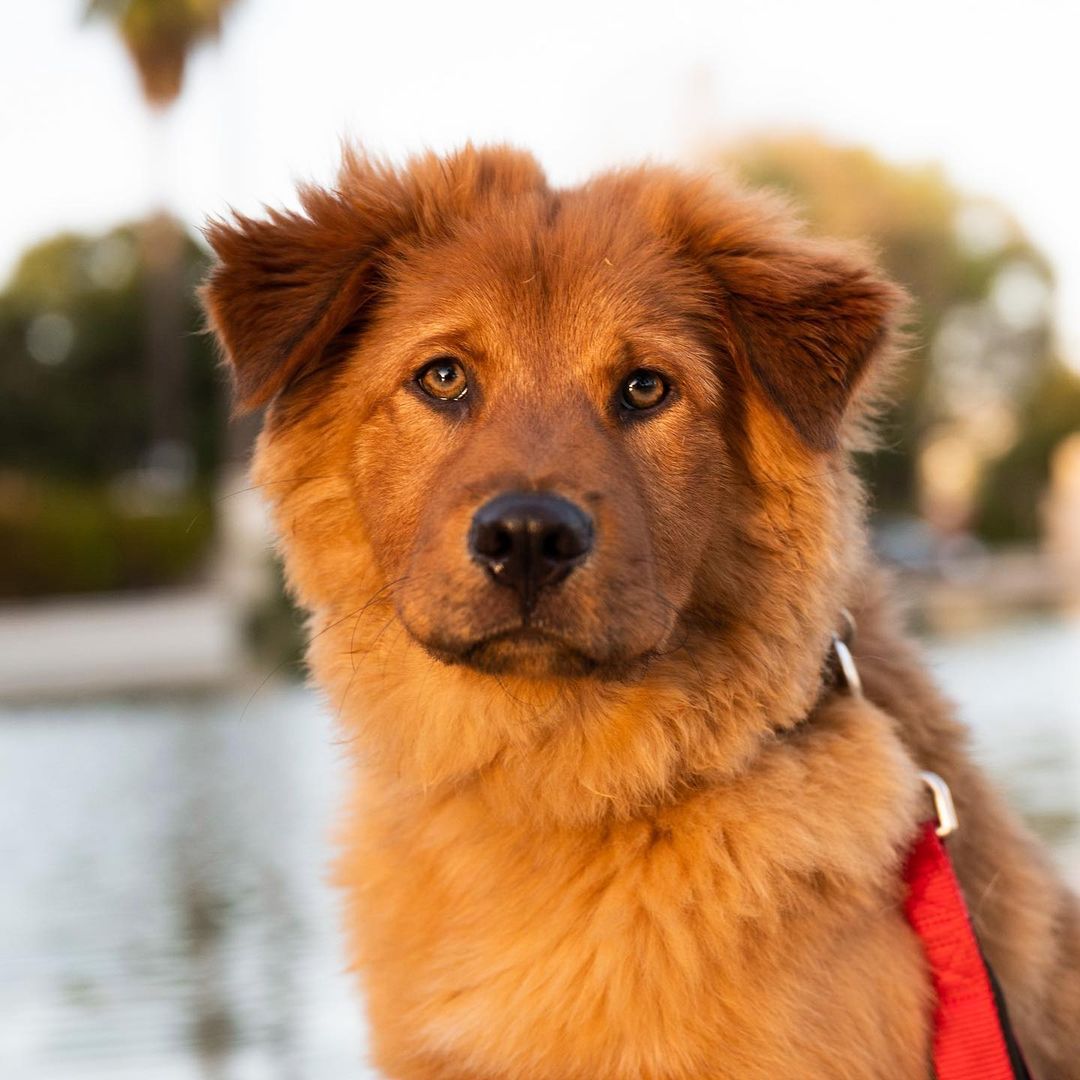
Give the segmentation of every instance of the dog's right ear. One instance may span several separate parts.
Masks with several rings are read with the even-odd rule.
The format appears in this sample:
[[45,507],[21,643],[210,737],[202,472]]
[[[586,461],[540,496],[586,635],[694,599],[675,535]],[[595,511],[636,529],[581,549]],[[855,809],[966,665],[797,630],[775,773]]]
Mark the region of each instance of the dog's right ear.
[[234,379],[237,409],[242,412],[267,404],[297,377],[319,364],[330,352],[335,339],[350,329],[378,287],[381,261],[389,249],[406,240],[435,241],[451,232],[454,223],[482,212],[496,202],[546,191],[546,180],[532,155],[506,147],[466,147],[444,158],[428,153],[412,158],[402,170],[346,150],[336,189],[301,188],[299,212],[270,211],[264,220],[235,215],[230,221],[213,221],[205,234],[218,259],[200,293],[210,326],[221,343]]
[[236,214],[231,221],[211,221],[205,234],[218,259],[200,293],[210,326],[220,341],[233,378],[237,411],[245,412],[268,403],[295,378],[318,363],[334,339],[370,298],[377,254],[400,221],[400,212],[391,202],[388,189],[375,204],[361,205],[351,194],[308,187],[301,190],[300,212],[270,211],[264,220]]

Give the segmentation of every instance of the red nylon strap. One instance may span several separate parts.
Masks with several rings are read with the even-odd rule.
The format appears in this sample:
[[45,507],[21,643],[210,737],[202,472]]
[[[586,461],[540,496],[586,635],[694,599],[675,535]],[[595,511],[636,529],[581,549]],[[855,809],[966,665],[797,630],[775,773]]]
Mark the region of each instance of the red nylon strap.
[[933,1042],[933,1060],[937,1080],[1015,1080],[988,976],[952,864],[933,823],[925,823],[909,855],[905,875],[909,891],[905,903],[906,917],[922,941],[936,996]]

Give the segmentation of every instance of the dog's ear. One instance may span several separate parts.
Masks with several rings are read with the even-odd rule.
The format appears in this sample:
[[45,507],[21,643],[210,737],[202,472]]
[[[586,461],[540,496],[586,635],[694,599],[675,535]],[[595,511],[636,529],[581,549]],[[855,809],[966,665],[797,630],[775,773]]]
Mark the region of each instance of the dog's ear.
[[238,411],[245,411],[267,404],[298,376],[315,367],[332,351],[331,346],[357,319],[377,289],[383,259],[392,248],[411,237],[429,241],[449,232],[455,223],[499,199],[510,198],[545,185],[544,177],[530,155],[504,148],[477,149],[470,146],[442,160],[431,154],[416,157],[400,170],[347,151],[335,189],[301,188],[299,212],[270,211],[263,220],[235,214],[230,221],[211,221],[205,233],[217,259],[200,293],[210,326],[221,343],[232,374]]
[[330,191],[308,186],[300,191],[300,212],[269,211],[263,220],[236,214],[230,221],[212,221],[204,231],[217,259],[200,293],[210,326],[220,341],[233,378],[237,410],[244,412],[268,403],[296,376],[316,364],[331,342],[366,301],[377,251],[394,222],[384,207],[364,207],[342,190]]
[[873,367],[888,354],[907,303],[904,291],[884,278],[857,248],[807,238],[784,202],[766,195],[752,195],[705,180],[691,180],[672,172],[663,179],[663,197],[649,199],[654,214],[661,212],[663,229],[676,238],[681,250],[706,271],[714,289],[711,300],[723,346],[811,450],[826,451],[837,445],[842,422],[853,398],[861,395]]
[[800,438],[811,450],[824,451],[834,448],[848,406],[866,382],[876,359],[885,353],[904,302],[904,294],[859,257],[834,247],[800,239],[759,251],[713,251],[711,267],[724,294],[734,335],[733,351],[742,353],[743,362],[769,401],[786,417]]

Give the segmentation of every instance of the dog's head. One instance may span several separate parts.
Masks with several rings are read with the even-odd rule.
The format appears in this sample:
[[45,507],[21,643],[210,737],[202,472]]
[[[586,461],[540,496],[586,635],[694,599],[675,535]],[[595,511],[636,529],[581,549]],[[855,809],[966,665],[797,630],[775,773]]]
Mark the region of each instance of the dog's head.
[[841,596],[839,547],[854,519],[856,495],[838,464],[896,317],[900,294],[849,251],[805,238],[777,203],[666,169],[611,173],[574,190],[552,191],[531,157],[511,150],[466,150],[449,158],[421,157],[399,171],[349,155],[335,191],[304,190],[301,211],[215,223],[207,232],[219,260],[203,293],[212,326],[224,346],[242,409],[270,404],[256,471],[277,514],[291,581],[323,631],[340,621],[338,652],[356,654],[368,635],[356,625],[372,605],[387,613],[378,634],[475,674],[544,679],[590,675],[629,681],[699,631],[728,649],[713,658],[731,673],[769,655],[763,642],[799,640],[815,668]]

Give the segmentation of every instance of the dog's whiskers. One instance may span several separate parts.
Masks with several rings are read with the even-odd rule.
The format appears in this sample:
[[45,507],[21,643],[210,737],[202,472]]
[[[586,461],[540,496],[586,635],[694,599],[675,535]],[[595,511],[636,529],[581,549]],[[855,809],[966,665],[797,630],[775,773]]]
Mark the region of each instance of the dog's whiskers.
[[394,590],[409,579],[409,575],[404,575],[385,584],[375,592],[356,614],[356,619],[350,637],[350,645],[349,654],[353,659],[353,674],[356,670],[355,655],[355,635],[364,615],[371,606],[377,602],[384,593],[392,594]]
[[[258,694],[272,678],[290,664],[291,660],[283,660],[273,667],[260,682],[249,697],[240,714],[240,720],[243,720],[250,706]],[[356,609],[329,624],[319,631],[308,638],[308,645],[315,640],[364,610],[364,604],[360,608]]]
[[363,653],[362,658],[359,664],[354,661],[352,671],[342,694],[335,717],[335,723],[339,723],[344,715],[344,710],[357,674],[364,661],[374,652],[384,632],[396,618],[395,614],[391,613],[378,632],[369,647]]

